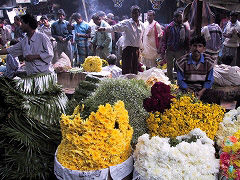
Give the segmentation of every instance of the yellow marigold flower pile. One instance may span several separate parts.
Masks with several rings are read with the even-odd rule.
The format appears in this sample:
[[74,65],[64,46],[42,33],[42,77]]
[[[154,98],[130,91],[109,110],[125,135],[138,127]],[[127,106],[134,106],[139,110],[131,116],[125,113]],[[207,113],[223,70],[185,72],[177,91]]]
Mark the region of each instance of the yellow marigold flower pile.
[[200,101],[195,102],[193,97],[188,96],[184,95],[178,99],[173,99],[172,101],[171,108],[167,110],[162,114],[158,112],[150,113],[150,116],[147,120],[148,127],[152,136],[169,137],[176,137],[181,135],[188,134],[192,130],[196,128],[200,128],[201,130],[206,132],[207,136],[213,140],[218,128],[218,124],[222,121],[224,114],[224,110],[221,106],[214,104],[204,104]]
[[103,59],[101,59],[102,61],[102,67],[109,66],[109,65],[108,61],[107,61]]
[[82,64],[84,71],[89,72],[98,72],[102,71],[102,59],[99,58],[101,57],[95,56],[88,56],[85,60],[83,64]]
[[129,158],[131,154],[131,147],[130,143],[132,138],[133,130],[129,124],[128,111],[125,109],[124,102],[118,101],[113,107],[109,104],[104,105],[100,105],[98,110],[96,113],[92,112],[89,117],[85,120],[80,117],[79,107],[76,108],[72,116],[67,116],[63,114],[61,118],[60,124],[62,133],[62,139],[61,143],[58,148],[57,157],[58,161],[65,167],[72,170],[79,170],[83,171],[98,170],[106,168],[110,166],[114,166],[123,162]]

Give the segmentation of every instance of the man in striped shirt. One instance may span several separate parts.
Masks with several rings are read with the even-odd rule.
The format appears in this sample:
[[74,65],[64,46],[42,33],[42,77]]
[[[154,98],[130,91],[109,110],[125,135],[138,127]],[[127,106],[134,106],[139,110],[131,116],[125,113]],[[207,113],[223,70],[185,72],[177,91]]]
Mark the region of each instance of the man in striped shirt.
[[176,61],[177,73],[177,78],[180,89],[186,92],[195,92],[198,97],[200,98],[206,89],[207,89],[211,88],[214,80],[213,73],[214,60],[211,56],[204,53],[206,44],[206,41],[203,36],[196,36],[190,41],[191,51],[190,53],[185,55]]

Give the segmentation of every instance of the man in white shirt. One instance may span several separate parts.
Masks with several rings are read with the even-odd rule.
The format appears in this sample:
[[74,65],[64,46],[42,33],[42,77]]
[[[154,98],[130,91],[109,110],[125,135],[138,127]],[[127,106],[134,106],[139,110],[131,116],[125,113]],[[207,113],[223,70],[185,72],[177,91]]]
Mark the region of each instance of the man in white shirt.
[[44,34],[37,31],[36,30],[38,26],[38,22],[37,21],[32,15],[27,14],[22,16],[21,17],[22,23],[21,27],[22,31],[27,33],[27,36],[23,38],[20,42],[14,45],[7,49],[0,50],[0,55],[6,54],[10,54],[14,57],[18,56],[23,55],[24,59],[25,59],[26,71],[27,75],[31,75],[41,73],[49,73],[54,71],[51,67],[51,62],[53,58],[53,49],[50,41],[48,37]]
[[230,20],[227,24],[224,30],[223,35],[225,38],[225,40],[223,44],[224,46],[222,51],[223,57],[231,57],[233,60],[231,64],[232,66],[236,66],[237,64],[237,48],[239,47],[240,41],[240,22],[236,19],[238,18],[238,14],[235,12],[231,12],[230,15]]
[[107,59],[107,60],[109,64],[109,66],[107,66],[103,67],[102,71],[107,71],[111,72],[111,74],[112,78],[116,78],[120,76],[121,74],[122,76],[122,69],[117,66],[116,65],[117,57],[113,54],[112,54],[108,56]]
[[139,49],[141,45],[142,33],[144,28],[143,23],[139,21],[140,12],[140,8],[135,5],[131,7],[131,12],[132,18],[124,20],[117,24],[113,26],[104,28],[99,28],[98,31],[115,32],[123,32],[123,43],[122,64],[122,74],[130,74],[128,73],[137,74],[138,72],[138,65],[139,53]]
[[143,43],[143,49],[142,53],[143,59],[143,64],[148,68],[156,67],[156,59],[159,58],[160,58],[160,53],[159,55],[158,51],[160,44],[160,38],[162,37],[163,33],[163,32],[160,25],[157,21],[154,20],[155,16],[155,12],[153,10],[149,10],[147,13],[147,20],[144,24]]

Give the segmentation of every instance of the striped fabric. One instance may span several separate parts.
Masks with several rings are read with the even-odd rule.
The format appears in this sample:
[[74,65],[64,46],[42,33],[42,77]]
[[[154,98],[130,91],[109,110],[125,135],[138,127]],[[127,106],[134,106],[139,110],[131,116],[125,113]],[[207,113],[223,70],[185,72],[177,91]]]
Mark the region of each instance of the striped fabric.
[[204,58],[204,63],[199,63],[196,65],[189,63],[189,54],[188,54],[177,60],[176,63],[177,67],[183,72],[184,72],[184,83],[185,81],[188,85],[190,84],[194,86],[200,86],[202,87],[204,83],[207,79],[207,75],[212,69],[214,65],[214,61],[212,57],[206,54],[203,54]]

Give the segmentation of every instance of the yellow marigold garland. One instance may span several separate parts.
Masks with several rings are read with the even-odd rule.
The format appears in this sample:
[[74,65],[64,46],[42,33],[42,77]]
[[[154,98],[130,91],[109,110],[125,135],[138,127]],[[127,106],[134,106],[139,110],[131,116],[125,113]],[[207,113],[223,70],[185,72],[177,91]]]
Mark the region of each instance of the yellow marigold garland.
[[85,60],[83,64],[82,64],[84,71],[89,72],[98,72],[102,71],[102,59],[99,58],[101,57],[95,56],[88,56]]
[[98,110],[96,113],[92,112],[90,116],[85,120],[81,119],[79,111],[79,107],[76,108],[72,116],[67,116],[63,114],[60,122],[62,133],[62,141],[58,148],[57,157],[58,160],[63,166],[72,170],[79,170],[83,171],[96,170],[102,169],[119,164],[123,162],[128,159],[131,154],[131,147],[130,143],[132,138],[133,130],[129,123],[128,113],[124,106],[124,102],[118,101],[112,108],[110,104],[100,105]]
[[221,106],[214,104],[204,104],[200,101],[194,102],[193,98],[187,96],[183,96],[178,99],[173,99],[171,106],[171,108],[167,110],[162,114],[158,112],[150,113],[150,117],[147,120],[148,127],[152,136],[169,137],[174,137],[182,135],[187,134],[192,130],[196,128],[200,128],[201,130],[206,132],[207,136],[213,140],[218,128],[218,124],[222,121],[224,114],[225,110]]

